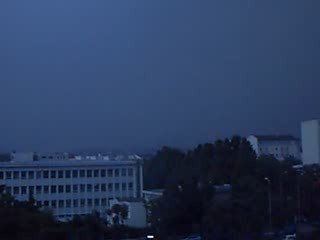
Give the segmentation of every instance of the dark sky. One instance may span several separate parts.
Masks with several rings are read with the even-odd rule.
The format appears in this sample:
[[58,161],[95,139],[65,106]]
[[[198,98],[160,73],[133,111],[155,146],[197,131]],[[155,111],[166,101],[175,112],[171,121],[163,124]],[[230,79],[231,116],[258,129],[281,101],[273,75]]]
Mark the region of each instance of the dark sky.
[[61,150],[98,148],[115,149],[154,149],[165,144],[183,148],[235,134],[247,135],[253,133],[290,133],[299,136],[301,119],[320,118],[320,13],[320,1],[289,0],[285,1],[219,0],[198,1],[194,0],[127,1],[85,0],[16,0],[0,0],[0,149],[60,151]]

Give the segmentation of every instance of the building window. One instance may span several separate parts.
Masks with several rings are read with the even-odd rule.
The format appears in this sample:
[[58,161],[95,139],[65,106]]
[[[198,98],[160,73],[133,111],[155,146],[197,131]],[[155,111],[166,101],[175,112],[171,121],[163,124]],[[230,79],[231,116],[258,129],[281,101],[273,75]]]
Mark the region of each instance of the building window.
[[113,177],[113,169],[108,169],[108,177]]
[[28,178],[30,179],[34,179],[34,171],[29,171],[28,174]]
[[78,201],[79,200],[75,199],[73,201],[73,207],[76,208],[78,207]]
[[6,187],[6,193],[11,194],[12,194],[12,188],[10,187]]
[[98,188],[100,188],[99,185],[100,184],[95,184],[94,189],[95,192],[99,192],[100,189]]
[[127,174],[127,169],[126,168],[122,168],[121,171],[121,176],[125,177]]
[[42,208],[42,204],[41,201],[37,201],[36,204],[36,206],[40,208],[41,206]]
[[27,176],[27,172],[26,171],[22,171],[21,174],[21,179],[26,179]]
[[115,177],[119,177],[119,169],[115,169]]
[[10,171],[7,171],[6,174],[6,179],[11,179],[12,177],[12,175]]
[[115,183],[115,191],[119,191],[120,187],[119,188],[119,183]]
[[61,170],[59,170],[58,173],[58,178],[63,178],[64,176],[64,172]]
[[128,170],[128,176],[133,176],[133,170],[134,169],[130,168]]
[[36,194],[41,194],[42,186],[36,186]]
[[72,173],[73,178],[78,178],[78,170],[73,170]]
[[95,207],[100,206],[100,199],[96,198],[94,201],[94,206],[97,206]]
[[102,198],[101,201],[101,206],[106,206],[107,204],[107,199],[106,198]]
[[48,194],[49,192],[49,186],[44,186],[43,188],[44,194]]
[[65,172],[65,177],[67,178],[71,178],[71,172],[72,171],[68,170],[66,171]]
[[13,179],[19,179],[19,172],[18,171],[14,171],[13,174]]
[[0,179],[4,179],[4,175],[2,171],[0,171]]
[[87,170],[87,178],[91,178],[92,176],[92,170]]
[[51,172],[50,170],[50,175],[52,176],[49,176],[53,179],[57,178],[56,177],[56,171],[52,170]]
[[55,186],[51,186],[51,193],[56,193],[57,191],[57,187]]
[[108,185],[108,191],[113,191],[113,185],[114,184],[110,183]]
[[29,186],[29,194],[32,195],[34,194],[34,186]]
[[129,190],[133,190],[133,183],[131,182],[129,182],[128,185]]
[[85,177],[85,170],[80,170],[80,177],[83,178]]
[[59,200],[58,203],[58,207],[60,208],[64,208],[64,200]]
[[48,179],[49,177],[49,171],[45,170],[44,172],[43,170],[43,177],[44,179]]
[[42,172],[40,171],[36,171],[36,177],[37,179],[41,179],[42,177]]
[[102,169],[104,170],[101,170],[101,176],[102,178],[106,177],[106,170]]
[[81,207],[85,207],[85,199],[81,199],[80,201],[80,205]]
[[57,206],[57,201],[56,200],[52,200],[51,203],[51,207],[55,209]]
[[94,170],[94,176],[95,178],[99,177],[99,170]]
[[91,184],[87,184],[87,192],[92,192],[92,185]]
[[19,187],[14,187],[13,190],[13,194],[17,195],[18,193],[19,195]]
[[70,193],[71,191],[71,185],[67,185],[65,186],[66,192],[66,193]]
[[106,184],[101,184],[101,190],[102,192],[106,192]]
[[78,191],[78,185],[73,185],[73,193],[77,193]]
[[59,193],[63,193],[64,191],[64,186],[63,185],[59,185],[58,187],[58,191]]
[[92,199],[87,199],[87,205],[88,207],[92,207]]
[[122,183],[122,191],[126,191],[127,187],[126,183]]
[[26,193],[27,195],[27,187],[26,186],[22,186],[21,189],[21,194],[25,195]]
[[83,192],[81,193],[85,192],[85,184],[80,184],[80,192]]
[[45,207],[49,207],[49,201],[44,201],[44,205]]
[[30,179],[34,179],[34,172],[33,171],[29,171],[28,174],[28,178]]
[[66,207],[69,208],[71,207],[71,200],[66,200]]

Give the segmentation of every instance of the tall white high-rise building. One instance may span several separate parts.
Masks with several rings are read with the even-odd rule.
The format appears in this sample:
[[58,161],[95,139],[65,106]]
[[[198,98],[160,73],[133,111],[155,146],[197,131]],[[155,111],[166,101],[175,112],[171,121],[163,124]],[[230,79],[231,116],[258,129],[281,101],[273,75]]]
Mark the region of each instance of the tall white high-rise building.
[[320,120],[309,120],[311,121],[306,121],[302,122],[301,126],[302,144],[303,155],[302,159],[304,164],[320,164]]

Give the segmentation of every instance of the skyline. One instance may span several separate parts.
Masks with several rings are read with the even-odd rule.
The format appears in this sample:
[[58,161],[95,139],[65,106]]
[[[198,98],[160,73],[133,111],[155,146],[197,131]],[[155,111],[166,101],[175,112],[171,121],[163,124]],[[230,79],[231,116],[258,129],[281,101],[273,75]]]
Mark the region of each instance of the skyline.
[[318,24],[320,17],[317,12],[320,2],[283,1],[255,2],[245,1],[219,2],[207,1],[196,4],[191,0],[170,2],[130,1],[114,1],[89,3],[83,0],[65,2],[61,0],[48,3],[38,0],[25,2],[0,2],[0,106],[1,110],[0,125],[0,150],[69,151],[76,149],[104,148],[108,150],[117,149],[157,149],[164,145],[175,146],[183,149],[236,134],[247,136],[251,134],[292,134],[300,138],[300,121],[320,118],[319,105],[320,74],[319,61],[320,52]]

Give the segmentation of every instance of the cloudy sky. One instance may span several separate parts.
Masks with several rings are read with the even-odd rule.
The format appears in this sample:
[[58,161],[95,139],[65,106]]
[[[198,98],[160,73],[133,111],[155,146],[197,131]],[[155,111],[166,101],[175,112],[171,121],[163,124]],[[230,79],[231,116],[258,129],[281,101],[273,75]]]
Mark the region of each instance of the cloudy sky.
[[234,134],[247,135],[252,133],[267,134],[300,134],[300,120],[320,118],[320,27],[319,1],[289,0],[285,1],[271,0],[267,1],[235,0],[224,1],[166,0],[157,1],[143,0],[93,0],[51,0],[1,0],[0,8],[0,150],[36,150],[55,151],[96,148],[132,150],[148,150],[167,145],[184,148]]

